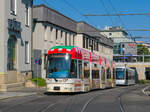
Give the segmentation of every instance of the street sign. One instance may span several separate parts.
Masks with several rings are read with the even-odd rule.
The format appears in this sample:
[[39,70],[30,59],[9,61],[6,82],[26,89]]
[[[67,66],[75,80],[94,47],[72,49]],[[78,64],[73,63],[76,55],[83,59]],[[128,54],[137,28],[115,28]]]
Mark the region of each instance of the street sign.
[[40,58],[36,58],[34,62],[34,64],[38,64],[41,65],[42,63],[42,59]]

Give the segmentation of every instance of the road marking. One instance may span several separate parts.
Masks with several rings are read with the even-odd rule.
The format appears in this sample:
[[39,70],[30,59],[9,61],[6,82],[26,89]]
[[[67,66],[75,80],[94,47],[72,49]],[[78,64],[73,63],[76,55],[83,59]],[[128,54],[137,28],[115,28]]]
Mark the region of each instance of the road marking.
[[144,94],[148,96],[149,94],[149,93],[144,91],[149,88],[150,88],[150,86],[146,86],[148,87],[145,87],[142,91]]
[[119,98],[118,98],[121,111],[121,112],[125,112],[123,105],[121,103],[121,99],[119,95]]
[[54,103],[52,104],[48,106],[46,106],[48,107],[43,110],[40,112],[45,112],[51,107],[59,103]]
[[96,97],[100,95],[103,95],[101,94],[103,93],[99,94],[95,96],[94,96],[87,101],[83,107],[81,111],[82,112],[84,112],[90,102]]

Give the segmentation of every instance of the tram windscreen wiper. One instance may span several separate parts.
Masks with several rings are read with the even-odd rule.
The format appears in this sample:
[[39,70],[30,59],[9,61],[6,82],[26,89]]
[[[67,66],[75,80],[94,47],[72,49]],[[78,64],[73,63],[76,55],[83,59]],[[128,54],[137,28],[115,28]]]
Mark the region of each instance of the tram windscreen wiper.
[[58,80],[54,77],[53,77],[56,82],[58,82]]

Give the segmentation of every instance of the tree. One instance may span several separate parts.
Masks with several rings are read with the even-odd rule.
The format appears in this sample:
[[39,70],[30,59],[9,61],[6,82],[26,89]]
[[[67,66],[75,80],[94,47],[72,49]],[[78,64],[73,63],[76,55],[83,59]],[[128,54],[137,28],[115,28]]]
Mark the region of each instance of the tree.
[[[139,44],[141,45],[137,45],[137,54],[139,55],[143,55],[144,56],[144,62],[150,62],[150,57],[145,57],[144,55],[150,55],[150,51],[148,49],[145,45]],[[138,60],[143,61],[143,57],[138,57]]]
[[148,49],[145,45],[140,44],[138,45],[137,46],[137,54],[140,55],[144,55],[142,54],[146,55],[150,55],[150,53]]

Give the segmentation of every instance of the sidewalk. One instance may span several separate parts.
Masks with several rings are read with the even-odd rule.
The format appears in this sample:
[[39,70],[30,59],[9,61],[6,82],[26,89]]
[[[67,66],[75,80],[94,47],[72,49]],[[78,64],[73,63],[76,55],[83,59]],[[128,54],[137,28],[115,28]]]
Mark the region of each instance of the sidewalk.
[[45,88],[37,88],[39,89],[35,88],[23,88],[23,89],[15,91],[5,92],[0,92],[0,100],[10,98],[23,96],[27,96],[40,94],[40,95],[44,94],[45,90]]

